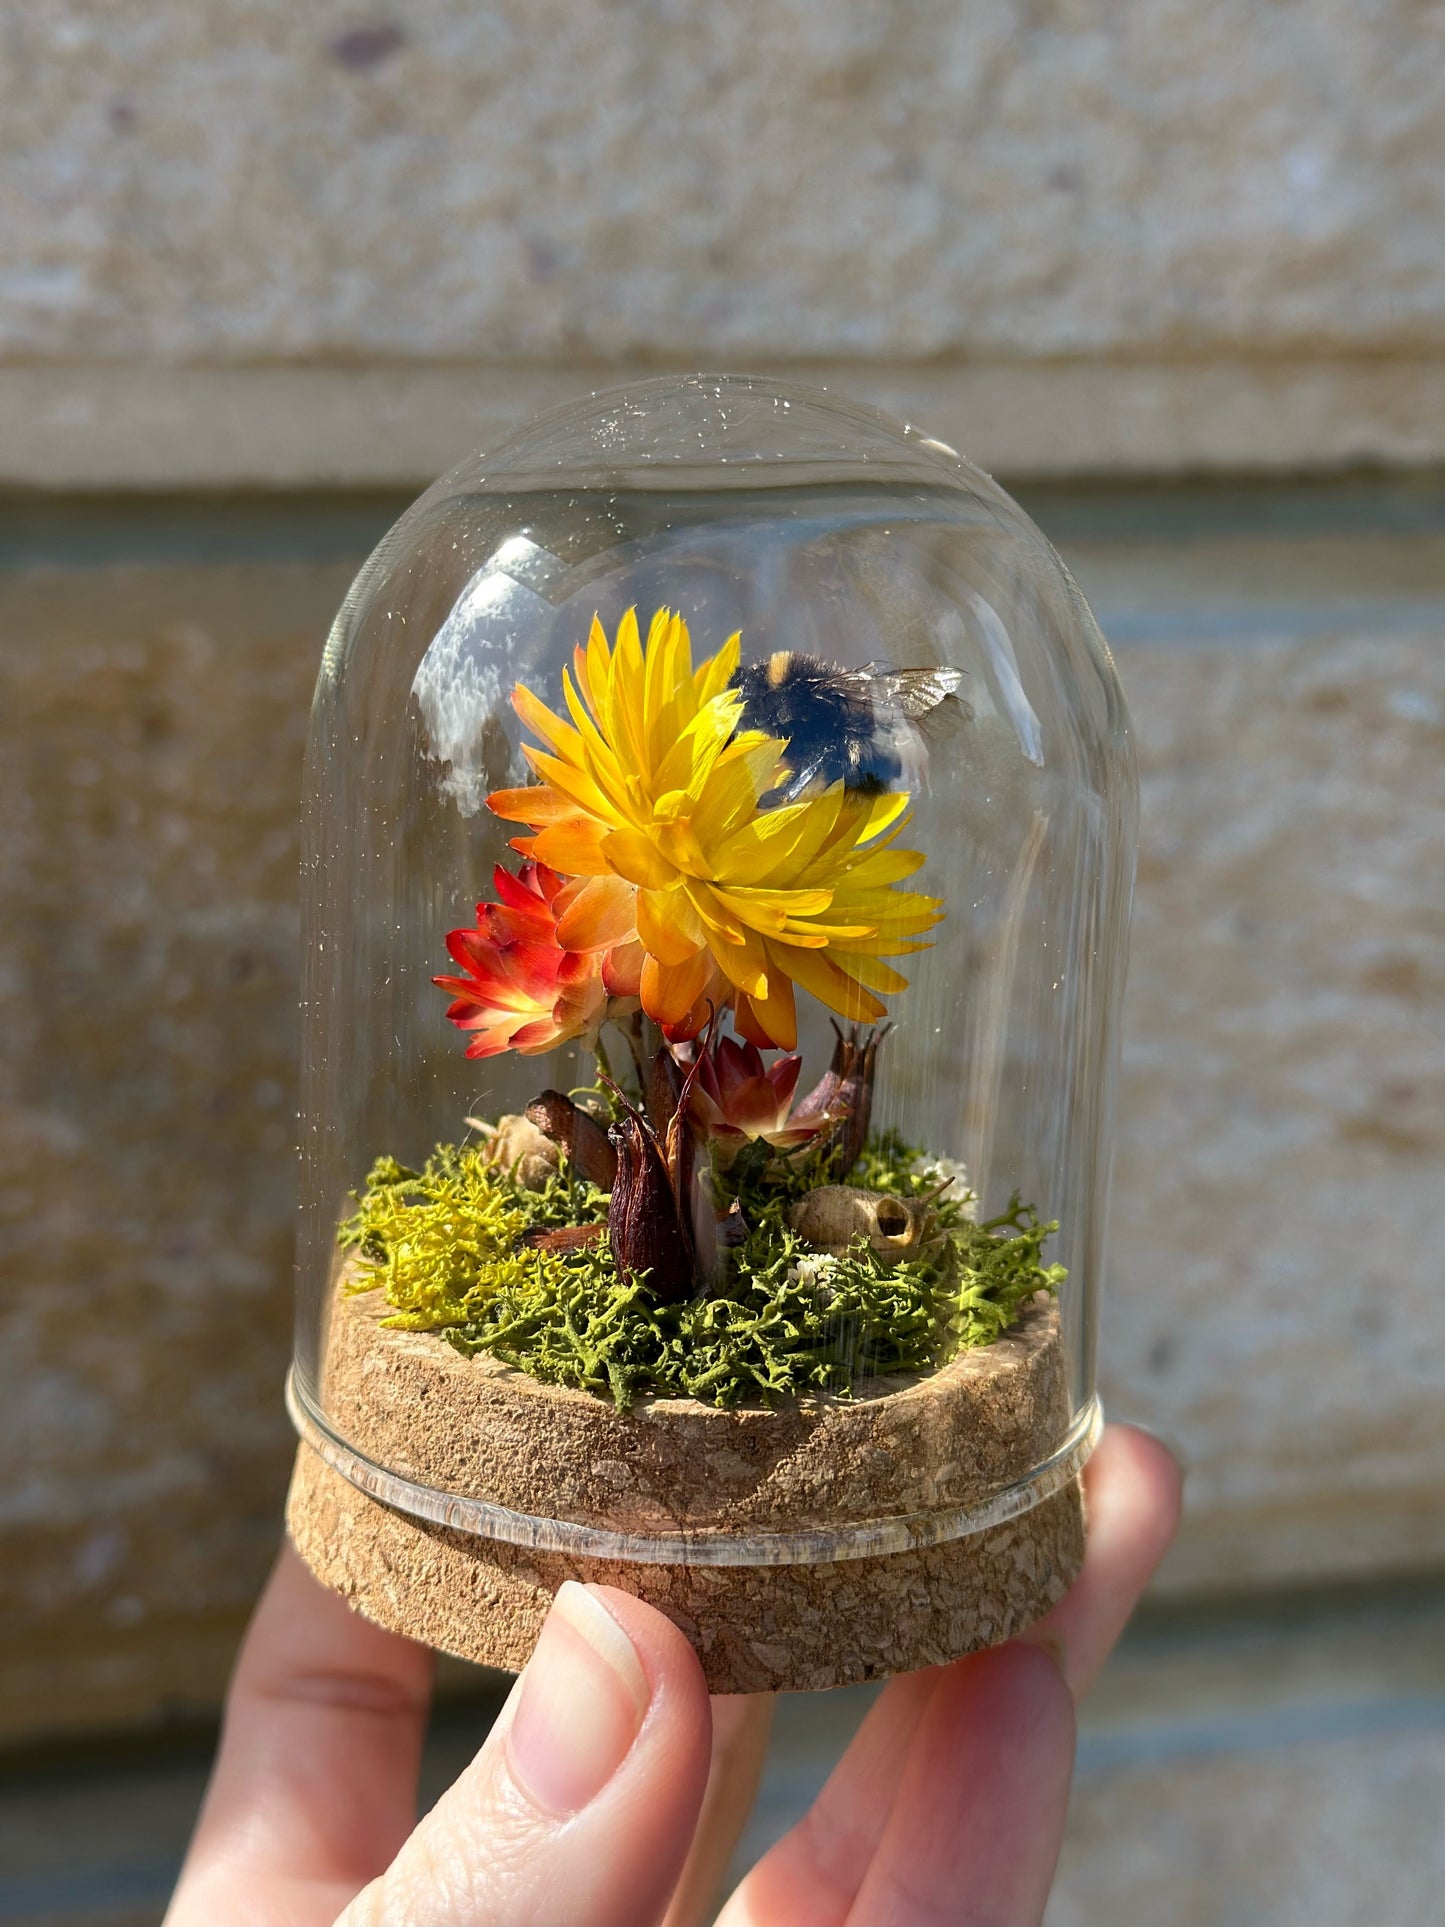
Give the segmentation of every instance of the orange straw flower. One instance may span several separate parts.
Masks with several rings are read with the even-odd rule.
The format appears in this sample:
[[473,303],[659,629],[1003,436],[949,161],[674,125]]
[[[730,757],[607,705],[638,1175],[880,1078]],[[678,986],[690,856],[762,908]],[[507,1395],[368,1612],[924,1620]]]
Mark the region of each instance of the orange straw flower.
[[512,697],[518,714],[545,747],[525,749],[541,784],[493,793],[488,804],[498,816],[530,827],[512,846],[534,862],[578,880],[557,907],[556,942],[574,952],[640,944],[637,989],[644,1009],[673,1038],[696,1035],[710,1005],[733,1004],[740,1033],[757,1044],[791,1049],[796,1042],[795,984],[848,1020],[873,1022],[884,1013],[880,995],[904,989],[907,980],[883,960],[928,946],[919,939],[940,920],[940,900],[895,887],[921,867],[923,854],[895,847],[909,806],[906,794],[859,794],[841,785],[781,807],[760,807],[786,768],[787,741],[742,727],[742,697],[731,685],[741,659],[738,634],[694,671],[687,625],[675,613],[658,610],[643,646],[633,610],[623,617],[611,648],[598,619],[562,681],[568,721],[520,685]]

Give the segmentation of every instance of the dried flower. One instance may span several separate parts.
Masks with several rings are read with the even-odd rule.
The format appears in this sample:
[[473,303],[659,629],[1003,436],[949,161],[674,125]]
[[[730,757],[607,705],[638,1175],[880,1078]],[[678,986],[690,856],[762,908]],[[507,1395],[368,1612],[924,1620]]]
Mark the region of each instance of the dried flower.
[[816,1293],[821,1303],[826,1304],[831,1296],[832,1282],[839,1270],[839,1259],[829,1252],[801,1253],[784,1274],[786,1282],[801,1286]]
[[563,881],[545,863],[527,859],[515,877],[499,864],[493,872],[499,902],[478,904],[476,927],[449,932],[446,947],[466,975],[434,977],[436,985],[455,994],[447,1017],[460,1028],[473,1033],[467,1048],[468,1057],[485,1058],[512,1049],[528,1055],[545,1051],[568,1039],[594,1033],[607,1013],[609,992],[604,980],[602,951],[569,948],[558,939],[557,903],[564,890]]
[[948,1203],[955,1207],[962,1219],[975,1222],[978,1211],[978,1200],[969,1180],[968,1168],[964,1162],[950,1156],[939,1154],[929,1159],[920,1166],[919,1176],[923,1183],[936,1189],[940,1197],[946,1194]]
[[907,819],[907,795],[860,795],[837,783],[818,795],[773,809],[760,806],[786,769],[786,741],[742,728],[742,696],[732,684],[741,659],[737,634],[694,672],[688,630],[679,616],[659,610],[643,647],[634,611],[623,616],[612,648],[598,620],[562,678],[569,723],[519,685],[514,707],[547,748],[525,751],[542,784],[492,794],[492,811],[535,832],[513,842],[524,855],[582,881],[558,921],[558,940],[568,948],[595,949],[641,945],[635,986],[644,1010],[674,1039],[697,1035],[712,1005],[734,1004],[738,1029],[753,1043],[791,1049],[796,1042],[795,983],[847,1019],[874,1020],[884,1013],[878,993],[898,991],[907,981],[882,959],[926,947],[919,939],[942,914],[938,900],[894,887],[920,867],[923,855],[893,846]]
[[799,1055],[782,1056],[767,1067],[756,1045],[726,1038],[700,1053],[697,1079],[692,1092],[690,1115],[695,1128],[721,1146],[736,1149],[751,1140],[762,1139],[780,1150],[792,1150],[813,1138],[827,1121],[821,1116],[809,1120],[788,1117],[801,1068]]
[[889,1027],[864,1032],[855,1024],[846,1034],[835,1024],[835,1045],[829,1069],[814,1089],[799,1103],[793,1113],[794,1121],[832,1125],[828,1164],[837,1177],[845,1177],[860,1156],[868,1137],[877,1051]]

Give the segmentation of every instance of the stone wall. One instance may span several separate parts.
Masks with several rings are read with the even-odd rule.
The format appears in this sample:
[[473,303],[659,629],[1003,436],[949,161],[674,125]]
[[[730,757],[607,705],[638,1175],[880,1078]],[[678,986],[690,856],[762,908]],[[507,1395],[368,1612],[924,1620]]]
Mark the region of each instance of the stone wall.
[[1079,4],[745,0],[729,7],[571,5],[569,0],[426,0],[359,25],[355,9],[172,0],[127,13],[63,0],[12,21],[4,144],[23,163],[0,294],[0,343],[12,355],[231,361],[329,357],[613,361],[643,354],[692,359],[1140,356],[1203,351],[1412,351],[1437,346],[1445,304],[1445,256],[1432,244],[1445,212],[1445,45],[1438,13],[1405,0]]
[[213,1700],[231,1639],[274,1546],[289,1445],[278,1399],[289,1333],[294,1179],[298,769],[319,642],[349,570],[217,568],[0,577],[0,780],[3,784],[0,1144],[6,1257],[0,1366],[0,1732],[141,1718],[190,1691]]
[[1131,646],[1121,656],[1140,742],[1143,832],[1128,1016],[1103,1390],[1106,1401],[1180,1438],[1194,1463],[1188,1525],[1160,1580],[1166,1591],[1217,1591],[1445,1567],[1445,1497],[1439,1488],[1445,1432],[1445,1366],[1438,1354],[1445,1217],[1445,896],[1432,880],[1445,876],[1445,653],[1439,628],[1413,634],[1353,633],[1189,649]]
[[426,479],[531,399],[647,365],[793,365],[931,416],[981,462],[1008,471],[1434,459],[1445,451],[1441,321],[1445,321],[1445,37],[1438,8],[1396,0],[1077,3],[749,0],[726,6],[443,0],[387,9],[174,0],[128,10],[60,0],[15,12],[5,31],[0,148],[7,244],[0,266],[0,476],[56,484]]

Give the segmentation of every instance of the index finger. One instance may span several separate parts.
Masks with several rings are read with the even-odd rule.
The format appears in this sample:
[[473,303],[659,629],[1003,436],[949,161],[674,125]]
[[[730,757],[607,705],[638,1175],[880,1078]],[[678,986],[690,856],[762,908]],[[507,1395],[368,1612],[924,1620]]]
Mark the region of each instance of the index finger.
[[[979,1902],[988,1899],[984,1873],[999,1881],[1051,1870],[1061,1828],[1071,1735],[1064,1732],[1065,1695],[1021,1646],[1040,1644],[1052,1654],[1070,1692],[1078,1694],[1101,1667],[1176,1527],[1179,1509],[1179,1469],[1161,1444],[1134,1428],[1110,1425],[1084,1474],[1090,1518],[1084,1564],[1074,1588],[1046,1618],[1001,1649],[890,1681],[808,1813],[748,1874],[718,1917],[720,1927],[841,1927],[859,1896],[886,1918],[885,1888],[895,1896],[926,1836],[932,1865],[921,1870],[944,1895],[940,1918],[963,1919],[964,1908],[948,1891],[975,1879]],[[967,1766],[1018,1737],[1012,1721],[997,1722],[997,1706],[1012,1697],[1036,1713],[1028,1735],[1033,1752],[1011,1755],[1013,1768],[1052,1792],[1026,1808],[1035,1837],[1027,1850],[1006,1824],[1008,1810],[989,1803],[1002,1781]],[[998,1850],[987,1856],[964,1820],[981,1821]],[[1020,1921],[1030,1916],[1015,1891],[1008,1899]],[[970,1784],[957,1784],[956,1771],[974,1771]]]
[[165,1927],[283,1927],[327,1927],[358,1890],[390,1863],[414,1825],[417,1778],[430,1701],[433,1661],[429,1650],[373,1626],[313,1578],[288,1542],[283,1548],[246,1637],[230,1687],[216,1765]]
[[1057,1653],[1067,1681],[1076,1698],[1082,1696],[1102,1668],[1176,1530],[1180,1518],[1182,1479],[1181,1466],[1161,1441],[1139,1427],[1111,1423],[1083,1473],[1088,1525],[1086,1558],[1075,1584],[1050,1612],[1020,1636],[1026,1641],[1049,1646]]

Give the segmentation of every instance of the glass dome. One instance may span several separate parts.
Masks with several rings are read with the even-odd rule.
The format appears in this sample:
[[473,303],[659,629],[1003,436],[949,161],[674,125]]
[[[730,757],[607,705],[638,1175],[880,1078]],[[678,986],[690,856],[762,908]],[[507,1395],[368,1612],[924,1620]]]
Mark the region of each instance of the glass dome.
[[[696,377],[630,385],[552,414],[436,483],[395,525],[359,573],[327,641],[315,695],[305,783],[302,1206],[293,1416],[328,1467],[405,1514],[497,1542],[627,1562],[771,1565],[842,1560],[955,1540],[1026,1512],[1075,1476],[1096,1435],[1095,1346],[1137,805],[1132,745],[1114,665],[1086,604],[1055,551],[1005,492],[943,444],[827,393],[764,379]],[[773,1498],[756,1506],[757,1478],[708,1498],[710,1473],[662,1475],[654,1434],[675,1407],[769,1468]],[[929,1408],[925,1391],[1047,1344],[1052,1375],[1022,1424],[1014,1393],[983,1414]],[[869,1414],[871,1464],[816,1461],[783,1505],[776,1471],[822,1414]],[[445,1413],[419,1378],[470,1369]],[[781,1461],[755,1442],[766,1419],[795,1427]],[[516,1402],[535,1389],[559,1415],[528,1429]],[[605,1462],[583,1423],[594,1410],[612,1427]],[[887,1430],[907,1410],[906,1451]]]

